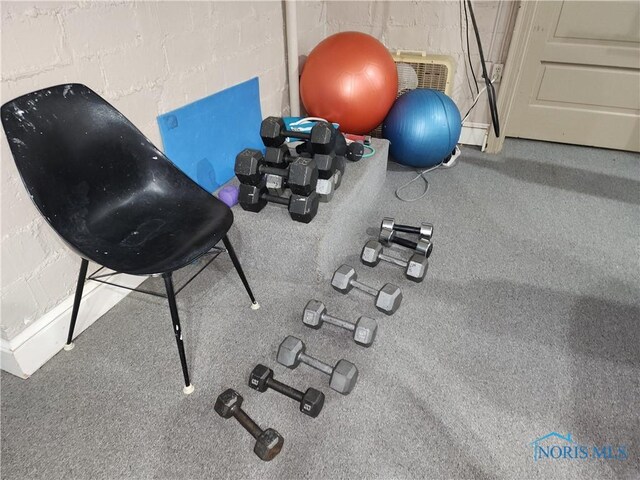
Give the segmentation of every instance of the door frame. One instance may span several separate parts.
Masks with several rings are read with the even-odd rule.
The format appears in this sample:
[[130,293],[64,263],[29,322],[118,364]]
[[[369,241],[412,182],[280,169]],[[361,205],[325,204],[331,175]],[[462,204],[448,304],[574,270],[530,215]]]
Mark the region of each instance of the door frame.
[[521,76],[522,69],[529,46],[535,17],[539,4],[539,0],[524,0],[519,2],[516,20],[505,64],[505,68],[498,96],[497,107],[502,133],[501,137],[496,137],[493,129],[489,129],[486,152],[497,154],[502,150],[508,128],[511,110],[517,94],[517,89]]

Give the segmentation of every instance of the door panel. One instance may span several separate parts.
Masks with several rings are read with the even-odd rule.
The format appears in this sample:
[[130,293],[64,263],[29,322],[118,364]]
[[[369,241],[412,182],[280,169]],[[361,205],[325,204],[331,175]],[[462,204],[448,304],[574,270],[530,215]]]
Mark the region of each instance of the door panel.
[[640,151],[640,2],[610,2],[542,1],[537,3],[532,27],[522,69],[517,81],[516,92],[506,133],[511,136],[627,150]]
[[570,1],[563,3],[555,32],[555,38],[560,38],[608,41],[620,41],[640,43],[640,30],[638,26],[640,19],[640,8],[638,3],[634,1],[618,2],[613,6],[615,13],[611,14],[612,2],[591,2],[587,5],[582,2],[574,2]]
[[[591,66],[587,67],[554,63],[544,63],[542,81],[538,91],[537,100],[544,100],[561,104],[573,104],[576,108],[609,107],[627,110],[632,114],[634,110],[640,109],[640,71],[605,67]],[[582,88],[583,85],[596,85],[602,88]],[[620,88],[606,88],[607,85],[616,85]]]

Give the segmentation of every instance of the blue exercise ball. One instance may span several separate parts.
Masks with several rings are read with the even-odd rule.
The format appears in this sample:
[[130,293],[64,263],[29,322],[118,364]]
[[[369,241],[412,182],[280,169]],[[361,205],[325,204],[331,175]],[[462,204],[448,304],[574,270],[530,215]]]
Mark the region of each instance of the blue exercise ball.
[[395,102],[383,123],[382,136],[390,141],[390,155],[399,163],[413,167],[427,168],[439,164],[451,154],[459,140],[461,129],[461,115],[454,102],[446,95],[438,91],[429,89],[416,89],[407,92],[400,96]]

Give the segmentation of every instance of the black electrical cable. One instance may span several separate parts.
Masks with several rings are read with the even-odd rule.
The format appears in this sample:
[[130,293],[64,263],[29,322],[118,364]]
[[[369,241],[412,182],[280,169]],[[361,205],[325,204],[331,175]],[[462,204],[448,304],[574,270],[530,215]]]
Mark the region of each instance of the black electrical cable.
[[[464,45],[463,30],[463,12],[464,0],[460,0],[459,7],[460,31],[460,44],[461,50],[464,54],[465,49]],[[471,97],[474,97],[474,93],[469,75],[469,68],[468,70],[466,61],[465,60],[465,67],[464,69],[468,87],[469,87]]]
[[461,0],[464,9],[465,27],[467,54],[469,64],[475,85],[476,89],[476,94],[479,94],[479,88],[476,75],[474,70],[470,52],[470,45],[468,29],[469,25],[468,24],[468,17],[467,8],[465,0]]
[[485,81],[493,126],[496,137],[500,137],[500,131],[495,90],[486,68],[486,65],[482,48],[480,36],[472,6],[471,0],[467,0],[468,7],[475,33],[478,48],[483,72],[484,81]]

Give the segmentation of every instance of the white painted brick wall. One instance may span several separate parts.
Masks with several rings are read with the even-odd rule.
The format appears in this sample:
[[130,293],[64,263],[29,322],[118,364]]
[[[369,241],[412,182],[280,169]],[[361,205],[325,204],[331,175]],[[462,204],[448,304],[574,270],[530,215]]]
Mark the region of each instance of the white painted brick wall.
[[[390,49],[419,50],[434,54],[451,55],[457,63],[452,96],[463,115],[472,104],[474,96],[469,89],[465,74],[465,57],[462,52],[460,30],[461,23],[460,2],[456,0],[444,1],[416,1],[364,2],[355,1],[326,3],[326,35],[344,31],[359,31],[373,35]],[[480,32],[486,61],[504,62],[506,53],[500,51],[500,46],[505,34],[510,38],[510,32],[505,31],[508,24],[509,2],[504,2],[501,16],[496,23],[499,1],[473,1],[474,11]],[[468,121],[488,124],[490,118],[485,97],[479,101]],[[481,75],[479,56],[477,52],[474,33],[469,19],[469,31],[472,60],[480,88],[484,85]],[[492,57],[488,56],[491,39],[495,32],[497,36]],[[496,92],[500,84],[495,84]]]
[[[265,115],[287,113],[288,109],[282,3],[278,1],[232,2],[45,2],[4,2],[0,3],[2,52],[2,72],[1,95],[2,103],[30,91],[65,82],[85,83],[106,98],[125,114],[153,141],[161,146],[155,116],[255,76],[259,76],[261,85],[261,106]],[[69,296],[75,288],[79,259],[69,252],[42,219],[25,192],[14,164],[5,138],[1,142],[1,231],[2,338],[11,339],[31,323]]]
[[313,1],[297,1],[298,21],[298,49],[300,55],[306,55],[321,41],[326,37],[327,31],[327,2],[317,0]]

